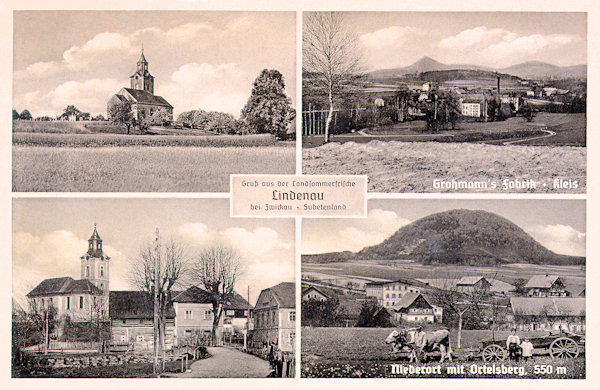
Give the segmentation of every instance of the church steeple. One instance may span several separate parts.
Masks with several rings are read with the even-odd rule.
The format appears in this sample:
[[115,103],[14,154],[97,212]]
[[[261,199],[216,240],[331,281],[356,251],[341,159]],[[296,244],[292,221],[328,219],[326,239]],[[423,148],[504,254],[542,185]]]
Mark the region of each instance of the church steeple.
[[94,223],[94,229],[88,241],[88,250],[81,258],[81,279],[87,279],[103,291],[108,297],[109,285],[109,263],[110,257],[103,254],[102,240],[98,233],[96,223]]
[[154,78],[148,71],[148,63],[144,55],[143,46],[142,46],[140,58],[137,62],[137,66],[136,71],[130,78],[131,84],[131,89],[142,90],[149,92],[150,94],[154,94],[154,86],[153,82]]

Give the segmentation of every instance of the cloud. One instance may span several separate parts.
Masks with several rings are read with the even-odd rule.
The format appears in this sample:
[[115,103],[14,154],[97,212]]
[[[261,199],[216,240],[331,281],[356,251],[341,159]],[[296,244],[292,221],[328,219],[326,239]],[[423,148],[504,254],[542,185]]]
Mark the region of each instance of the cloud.
[[111,78],[105,79],[92,79],[81,82],[73,81],[69,81],[61,84],[48,94],[50,106],[55,109],[63,109],[70,104],[75,104],[77,108],[85,112],[105,112],[106,108],[106,101],[124,85],[124,81],[118,81]]
[[74,46],[64,52],[63,57],[66,65],[74,69],[87,69],[88,66],[95,63],[94,59],[99,56],[103,56],[109,53],[117,53],[121,56],[128,54],[134,54],[139,50],[139,46],[135,45],[132,41],[132,37],[117,33],[104,32],[96,35],[90,40],[86,42],[81,46]]
[[187,63],[178,68],[171,76],[171,80],[163,85],[161,89],[163,96],[169,96],[170,103],[180,111],[199,109],[226,112],[238,117],[251,92],[253,78],[249,73],[239,68],[238,64],[230,63],[215,65],[204,63]]
[[470,61],[497,66],[499,62],[504,66],[531,59],[539,54],[553,50],[558,50],[566,45],[577,42],[581,39],[575,35],[563,34],[546,34],[520,35],[514,32],[500,28],[489,28],[481,26],[465,30],[455,35],[441,39],[438,44],[439,48],[444,49],[450,54],[460,53]]
[[[16,232],[13,236],[13,261],[12,265],[13,271],[13,293],[22,301],[27,293],[39,283],[46,278],[64,277],[68,276],[78,280],[81,275],[80,256],[84,254],[87,248],[87,239],[81,238],[72,232],[65,230],[56,230],[42,236],[38,236],[27,232]],[[111,264],[111,289],[121,289],[127,286],[123,279],[126,274],[127,263],[122,260],[123,254],[110,246],[104,246],[104,252],[112,257]]]
[[313,253],[321,253],[347,250],[356,252],[367,246],[378,244],[387,238],[401,227],[412,221],[401,217],[392,211],[377,209],[370,210],[366,219],[344,220],[337,219],[328,221],[322,220],[312,220],[305,222],[306,229],[303,228],[302,253],[308,254]]
[[250,231],[246,229],[238,227],[231,227],[219,233],[224,242],[237,249],[239,253],[244,254],[248,257],[247,261],[261,263],[265,256],[269,257],[282,250],[289,250],[293,247],[291,243],[282,241],[277,232],[273,229],[264,227],[260,227]]
[[532,235],[536,240],[549,249],[557,253],[561,254],[577,256],[586,256],[586,234],[579,231],[568,225],[554,224],[556,225],[538,225],[528,229],[528,233]]
[[411,39],[415,35],[421,31],[413,27],[391,26],[390,27],[384,28],[371,33],[367,33],[360,36],[360,41],[365,45],[377,49],[382,49],[388,47],[400,47]]
[[214,234],[208,230],[208,226],[202,223],[194,222],[190,222],[182,225],[177,228],[177,233],[184,241],[187,245],[194,246],[203,246],[210,242],[213,238]]
[[20,80],[29,77],[39,78],[40,77],[49,77],[57,73],[61,70],[61,63],[54,61],[47,62],[38,62],[31,64],[24,70],[15,71],[14,76],[15,80]]
[[[175,27],[169,30],[164,34],[167,38],[182,41],[184,42],[199,38],[200,33],[212,30],[212,26],[205,23],[188,23],[183,25]],[[159,30],[155,29],[154,31]]]

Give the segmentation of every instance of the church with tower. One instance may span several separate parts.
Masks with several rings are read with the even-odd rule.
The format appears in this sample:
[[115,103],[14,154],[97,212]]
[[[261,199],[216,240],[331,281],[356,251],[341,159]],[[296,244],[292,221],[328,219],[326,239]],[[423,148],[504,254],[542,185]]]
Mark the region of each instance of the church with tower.
[[134,118],[138,123],[143,120],[151,117],[160,112],[164,113],[164,117],[169,121],[173,120],[173,107],[161,96],[154,95],[154,78],[150,73],[148,69],[148,63],[146,59],[142,48],[141,56],[138,61],[135,73],[130,76],[130,88],[123,88],[109,99],[107,106],[107,114],[109,121],[111,118],[111,107],[125,101],[130,101]]
[[81,270],[80,279],[76,280],[70,277],[64,277],[45,279],[26,295],[31,304],[39,309],[43,309],[52,306],[56,309],[57,318],[61,324],[65,322],[67,315],[73,323],[94,321],[99,320],[106,323],[109,319],[109,291],[110,257],[105,254],[102,247],[102,242],[95,223],[94,228],[88,242],[88,249],[85,254],[80,257]]

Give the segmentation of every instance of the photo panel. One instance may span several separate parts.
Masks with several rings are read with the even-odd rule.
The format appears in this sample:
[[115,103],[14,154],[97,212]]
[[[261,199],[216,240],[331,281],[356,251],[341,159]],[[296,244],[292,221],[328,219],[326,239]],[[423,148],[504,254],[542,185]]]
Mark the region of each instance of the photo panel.
[[304,174],[365,174],[369,176],[369,191],[391,193],[432,193],[482,192],[505,193],[586,193],[587,13],[561,12],[303,12],[303,63],[302,120],[303,170]]
[[289,219],[229,218],[229,199],[192,199],[30,198],[13,200],[12,316],[13,378],[49,378],[66,377],[89,378],[109,377],[240,378],[293,377],[295,373],[296,326],[295,261],[295,223]]
[[17,192],[228,192],[230,174],[295,174],[295,98],[296,12],[134,11],[14,11],[12,191]]
[[512,378],[585,379],[586,297],[586,204],[584,200],[513,199],[491,200],[407,199],[369,200],[367,219],[304,219],[302,224],[301,377],[356,378],[370,377],[429,378]]

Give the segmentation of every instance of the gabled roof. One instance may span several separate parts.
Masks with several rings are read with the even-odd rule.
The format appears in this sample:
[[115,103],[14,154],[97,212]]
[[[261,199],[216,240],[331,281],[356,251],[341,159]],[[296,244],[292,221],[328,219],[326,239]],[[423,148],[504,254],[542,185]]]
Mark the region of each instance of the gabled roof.
[[[143,291],[111,291],[109,294],[109,313],[111,319],[147,318],[152,319],[154,314],[153,310],[154,310],[153,298],[150,293]],[[175,318],[175,313],[172,304],[167,304],[167,318]]]
[[186,290],[174,296],[173,301],[180,303],[212,303],[211,297],[210,293],[200,288],[195,286],[191,286]]
[[478,283],[482,279],[489,284],[489,281],[482,276],[464,276],[457,281],[457,285],[474,285]]
[[511,307],[514,315],[528,315],[535,316],[540,315],[559,316],[563,316],[567,315],[572,316],[585,316],[586,311],[585,302],[585,298],[579,297],[572,298],[566,297],[555,298],[551,297],[536,297],[532,298],[526,297],[511,297],[510,300]]
[[31,298],[43,296],[56,295],[63,295],[75,293],[85,293],[95,295],[100,295],[104,292],[97,287],[87,279],[78,280],[74,280],[70,277],[61,277],[57,278],[45,279],[26,295]]
[[137,103],[157,105],[162,106],[166,106],[172,108],[172,107],[165,99],[160,96],[153,95],[147,91],[143,90],[128,88],[124,88],[121,90],[125,90]]
[[257,303],[254,309],[261,309],[267,307],[290,308],[295,308],[295,283],[291,282],[283,282],[275,286],[262,290],[257,300]]
[[252,309],[252,307],[247,300],[243,298],[239,293],[233,292],[233,295],[224,303],[224,307],[225,309],[234,310],[248,310],[248,308]]
[[315,286],[310,286],[302,289],[302,297],[310,291],[313,290],[325,297],[328,298],[329,298],[329,296]]
[[525,286],[525,288],[550,288],[558,280],[560,280],[559,276],[553,275],[533,275],[529,280]]

